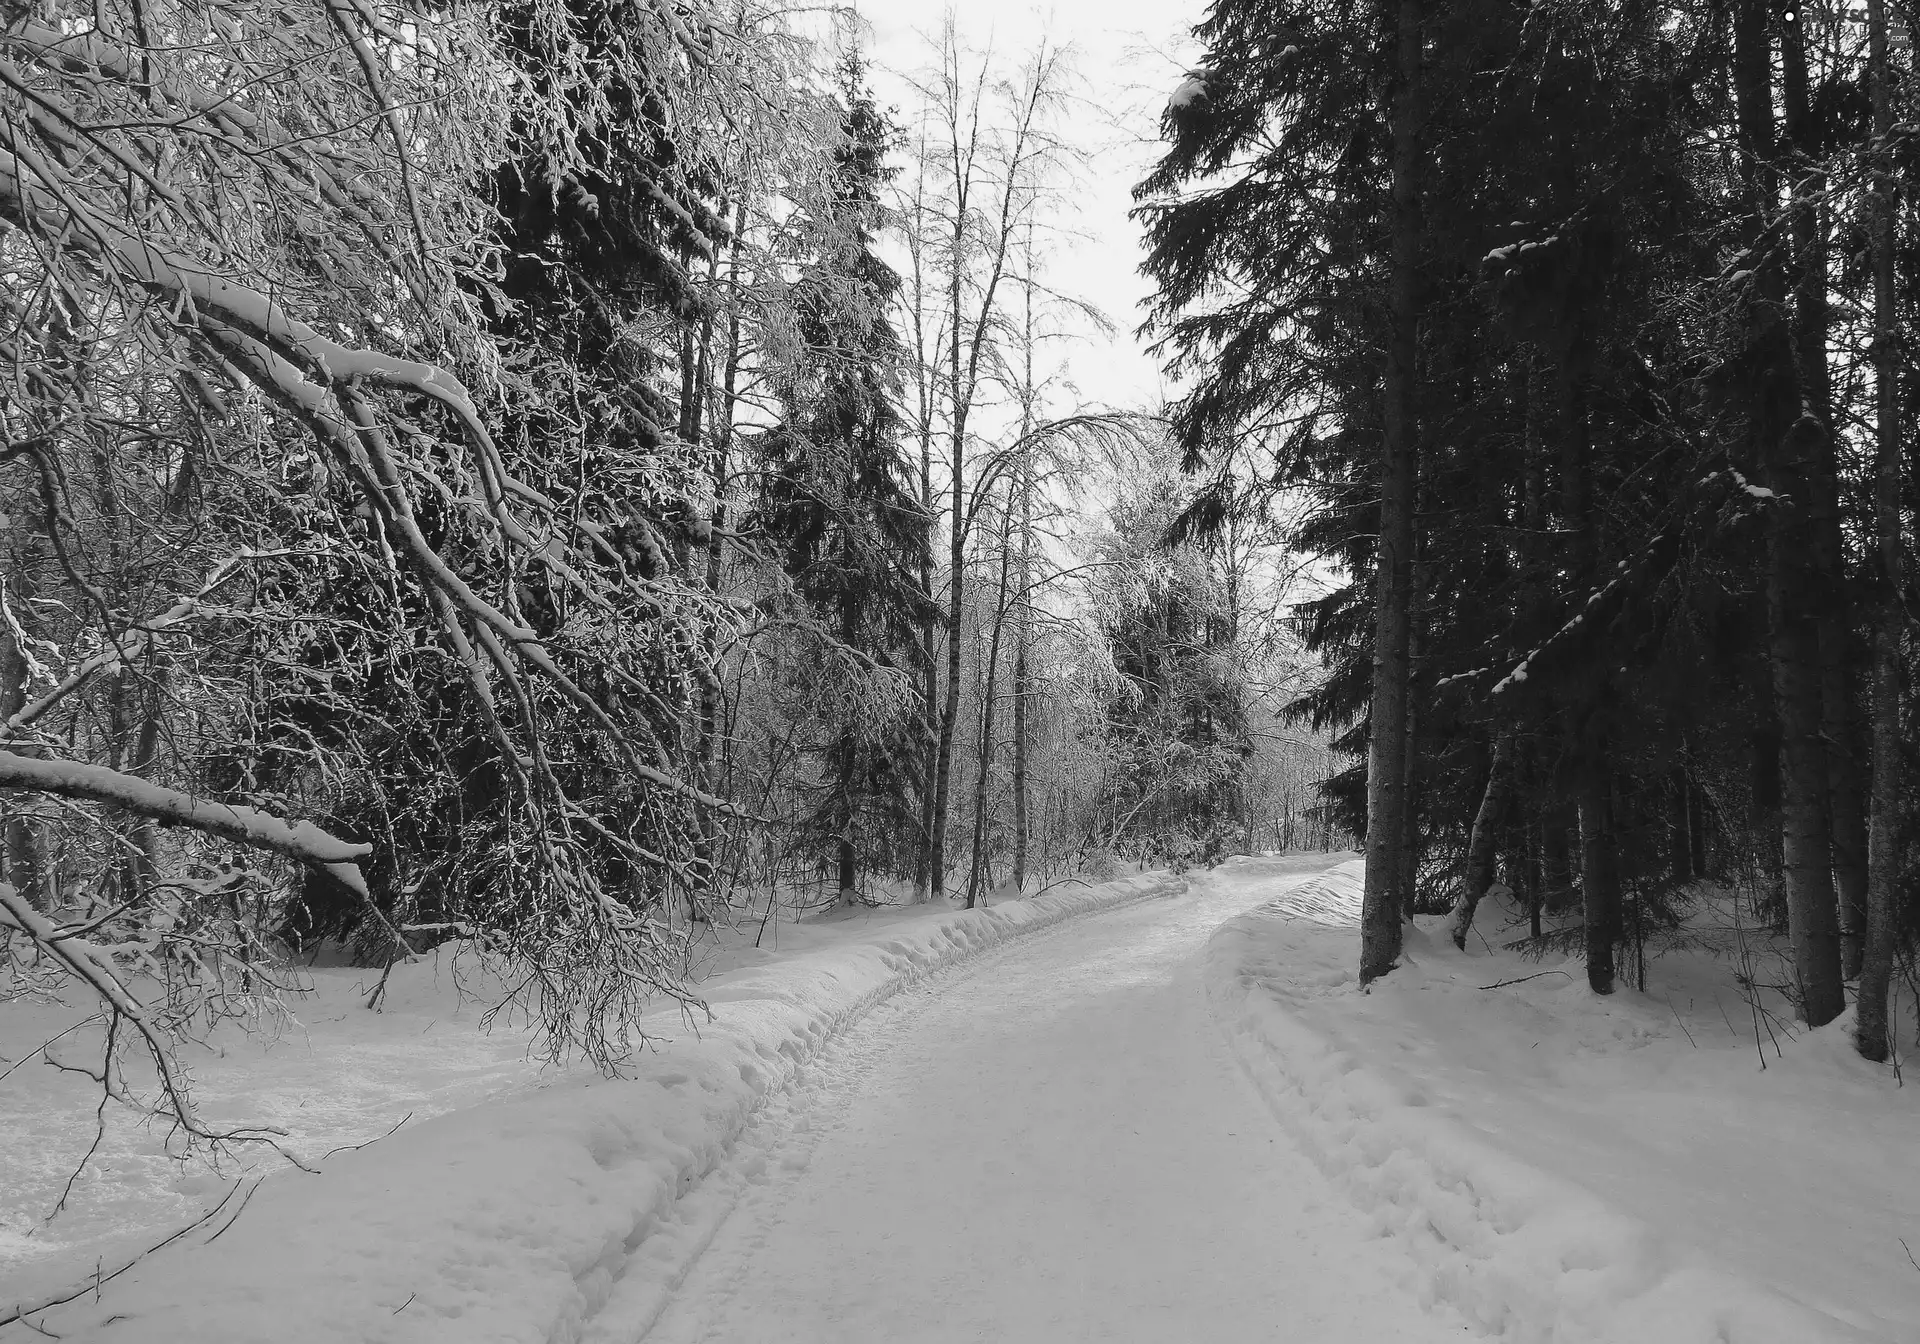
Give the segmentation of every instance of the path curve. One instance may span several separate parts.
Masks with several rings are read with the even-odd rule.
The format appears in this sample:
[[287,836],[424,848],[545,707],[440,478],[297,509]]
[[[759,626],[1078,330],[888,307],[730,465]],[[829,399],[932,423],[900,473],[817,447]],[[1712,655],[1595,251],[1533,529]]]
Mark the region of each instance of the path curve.
[[1409,1267],[1287,1139],[1236,1066],[1206,1006],[1198,958],[1219,923],[1329,866],[1324,856],[1251,862],[1198,878],[1192,891],[1080,919],[1000,950],[883,1004],[809,1065],[790,1096],[765,1111],[735,1149],[742,1195],[643,1338],[647,1344],[860,1344],[1275,1341],[1284,1344],[1423,1344],[1464,1338],[1459,1318],[1421,1308]]

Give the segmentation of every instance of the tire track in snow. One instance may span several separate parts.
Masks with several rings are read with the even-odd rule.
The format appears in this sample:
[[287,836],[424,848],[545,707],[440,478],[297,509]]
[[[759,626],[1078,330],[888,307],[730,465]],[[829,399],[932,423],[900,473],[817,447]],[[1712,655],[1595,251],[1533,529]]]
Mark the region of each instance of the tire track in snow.
[[[1458,1322],[1427,1315],[1411,1295],[1411,1266],[1384,1246],[1272,1122],[1211,1021],[1199,978],[1199,952],[1219,921],[1271,894],[1272,862],[1255,888],[1226,869],[1198,880],[1198,894],[1106,912],[1002,949],[878,1008],[809,1064],[804,1078],[745,1133],[724,1179],[726,1198],[670,1297],[650,1312],[606,1311],[588,1338],[622,1344],[825,1344],[830,1341],[1283,1339],[1300,1344],[1419,1344],[1462,1337]],[[1299,863],[1303,879],[1327,864],[1319,857]]]

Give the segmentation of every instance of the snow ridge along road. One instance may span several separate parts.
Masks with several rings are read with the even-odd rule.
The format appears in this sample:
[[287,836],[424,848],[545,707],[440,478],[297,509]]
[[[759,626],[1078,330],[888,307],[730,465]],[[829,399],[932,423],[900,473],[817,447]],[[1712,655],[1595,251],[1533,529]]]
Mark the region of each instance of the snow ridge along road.
[[745,1133],[711,1189],[728,1187],[727,1211],[702,1228],[705,1248],[662,1302],[666,1276],[633,1273],[589,1330],[596,1344],[925,1344],[966,1340],[1007,1344],[1275,1342],[1279,1344],[1434,1344],[1466,1337],[1452,1311],[1422,1309],[1413,1263],[1351,1207],[1344,1194],[1292,1146],[1238,1066],[1208,1009],[1201,954],[1221,921],[1328,866],[1327,855],[1257,861],[1258,883],[1222,883],[1197,873],[1188,894],[1104,913],[997,950],[960,973],[893,997],[821,1053]]
[[[968,911],[887,912],[828,948],[728,973],[701,986],[716,1016],[696,1037],[673,1012],[647,1023],[660,1048],[636,1058],[630,1078],[609,1080],[562,1070],[536,1089],[423,1120],[367,1147],[330,1156],[316,1177],[285,1170],[262,1183],[229,1233],[217,1223],[145,1259],[102,1292],[31,1317],[64,1340],[182,1344],[572,1344],[618,1292],[628,1313],[696,1253],[725,1209],[726,1179],[693,1200],[761,1106],[779,1100],[803,1064],[883,1000],[989,949],[1077,916],[1179,894],[1186,883],[1162,871]],[[18,1323],[3,1338],[40,1338]]]

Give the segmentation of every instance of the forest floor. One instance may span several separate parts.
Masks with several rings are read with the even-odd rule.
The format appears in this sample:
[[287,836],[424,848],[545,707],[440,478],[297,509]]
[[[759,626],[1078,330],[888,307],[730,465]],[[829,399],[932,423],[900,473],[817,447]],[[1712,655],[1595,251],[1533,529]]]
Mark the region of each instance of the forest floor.
[[[1512,912],[1485,907],[1470,955],[1416,929],[1406,963],[1367,995],[1353,985],[1360,866],[1345,856],[1232,859],[1211,872],[1139,875],[976,911],[861,909],[760,931],[718,933],[698,949],[715,1018],[695,1035],[670,1013],[623,1080],[537,1065],[518,1031],[477,1032],[487,981],[437,960],[396,972],[382,1013],[362,1008],[369,973],[325,968],[277,1044],[223,1035],[196,1074],[212,1115],[280,1122],[315,1176],[256,1152],[215,1172],[170,1163],[156,1135],[117,1121],[65,1213],[43,1221],[93,1128],[82,1080],[35,1065],[1,1086],[0,1243],[0,1314],[115,1267],[227,1195],[220,1215],[100,1289],[31,1319],[65,1340],[273,1344],[442,1341],[476,1344],[1241,1340],[1312,1344],[1416,1344],[1486,1335],[1522,1344],[1813,1344],[1920,1339],[1920,1277],[1900,1245],[1920,1246],[1920,1093],[1848,1053],[1842,1024],[1796,1034],[1776,995],[1750,1010],[1735,973],[1766,982],[1765,947],[1716,945],[1707,900],[1699,934],[1651,961],[1647,989],[1593,999],[1574,962],[1502,951]],[[54,1026],[0,1009],[0,1053],[18,1059]]]

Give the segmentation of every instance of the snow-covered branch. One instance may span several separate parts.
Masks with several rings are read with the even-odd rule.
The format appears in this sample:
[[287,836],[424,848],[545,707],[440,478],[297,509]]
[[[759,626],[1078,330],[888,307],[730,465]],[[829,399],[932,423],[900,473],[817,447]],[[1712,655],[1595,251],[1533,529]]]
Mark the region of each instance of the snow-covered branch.
[[114,805],[167,826],[183,826],[274,853],[323,870],[363,897],[367,891],[357,863],[372,854],[372,846],[343,841],[310,822],[290,822],[255,808],[200,799],[103,766],[34,757],[0,749],[0,789],[33,792]]

